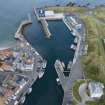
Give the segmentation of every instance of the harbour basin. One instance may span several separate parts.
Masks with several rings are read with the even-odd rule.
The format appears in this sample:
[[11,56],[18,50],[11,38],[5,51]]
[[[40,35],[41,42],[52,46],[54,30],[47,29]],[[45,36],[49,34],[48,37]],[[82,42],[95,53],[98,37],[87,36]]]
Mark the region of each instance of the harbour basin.
[[[52,34],[51,38],[49,39],[46,38],[43,30],[41,24],[37,21],[35,17],[33,15],[33,23],[32,25],[25,28],[25,32],[24,32],[26,39],[30,42],[33,47],[35,47],[38,52],[46,59],[48,63],[44,77],[36,82],[33,86],[33,90],[31,94],[27,97],[27,99],[25,103],[25,105],[43,105],[41,104],[48,105],[61,105],[63,100],[63,91],[61,87],[62,86],[58,86],[56,81],[57,75],[56,70],[55,72],[54,64],[56,59],[59,59],[65,63],[66,66],[70,60],[71,61],[73,60],[75,51],[70,49],[71,44],[75,43],[74,42],[74,38],[75,38],[71,33],[70,31],[63,22],[62,20],[52,21],[48,21],[48,23],[50,31]],[[30,101],[33,100],[32,102]]]

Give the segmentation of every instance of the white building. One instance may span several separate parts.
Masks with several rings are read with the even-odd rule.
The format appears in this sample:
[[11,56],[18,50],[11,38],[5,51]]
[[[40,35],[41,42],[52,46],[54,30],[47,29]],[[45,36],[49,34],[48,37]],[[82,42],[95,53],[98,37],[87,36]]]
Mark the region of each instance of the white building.
[[34,64],[29,64],[31,65],[25,64],[26,65],[20,64],[18,64],[17,68],[23,71],[32,71],[34,66]]
[[104,94],[103,90],[104,86],[102,83],[98,82],[90,82],[88,86],[89,91],[91,99],[92,98],[102,98],[100,97]]
[[45,17],[54,16],[54,11],[45,11]]

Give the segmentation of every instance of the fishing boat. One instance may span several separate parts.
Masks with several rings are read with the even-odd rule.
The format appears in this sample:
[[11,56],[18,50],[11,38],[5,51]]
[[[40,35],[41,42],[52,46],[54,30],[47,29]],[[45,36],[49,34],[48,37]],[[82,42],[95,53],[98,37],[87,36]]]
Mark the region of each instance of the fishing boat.
[[56,80],[58,85],[60,85],[60,81],[58,77]]
[[71,49],[76,50],[77,46],[76,48],[76,45],[72,44],[71,47]]
[[30,94],[32,92],[32,88],[29,88],[27,93]]
[[47,65],[47,61],[45,59],[42,64],[42,68],[45,69]]
[[24,103],[26,98],[24,97],[26,96],[23,96],[20,101],[20,104],[23,104]]
[[44,71],[40,71],[42,72],[39,72],[38,77],[39,75],[39,79],[43,77],[44,73]]
[[69,61],[67,68],[69,71],[72,67],[73,62],[71,61]]

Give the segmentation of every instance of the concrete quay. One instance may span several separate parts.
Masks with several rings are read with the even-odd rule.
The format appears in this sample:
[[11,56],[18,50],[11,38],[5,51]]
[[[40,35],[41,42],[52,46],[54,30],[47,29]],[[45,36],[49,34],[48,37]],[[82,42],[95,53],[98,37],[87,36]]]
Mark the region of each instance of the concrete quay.
[[43,17],[39,17],[39,20],[43,19],[48,20],[52,20],[50,21],[57,20],[62,20],[64,18],[63,14],[56,14],[53,16]]
[[74,33],[75,35],[78,39],[77,46],[76,48],[74,57],[73,62],[71,67],[71,71],[70,72],[69,77],[65,77],[61,69],[55,68],[57,73],[62,87],[64,91],[64,96],[62,105],[72,105],[73,98],[72,93],[72,89],[73,83],[76,81],[74,80],[81,79],[83,78],[83,73],[82,69],[80,65],[82,64],[80,64],[80,60],[81,46],[82,48],[81,43],[83,39],[82,37],[83,37],[85,31],[84,30],[83,32],[84,28],[80,31],[82,31],[81,33],[77,32],[75,28],[70,24],[72,23],[70,23],[64,18],[63,17],[63,21],[68,28],[71,32],[76,32]]
[[41,19],[50,20],[61,20],[63,17],[64,19],[64,17],[63,13],[54,13],[54,15],[52,16],[39,16],[36,9],[34,8],[33,8],[35,16],[36,16],[38,21],[43,20]]

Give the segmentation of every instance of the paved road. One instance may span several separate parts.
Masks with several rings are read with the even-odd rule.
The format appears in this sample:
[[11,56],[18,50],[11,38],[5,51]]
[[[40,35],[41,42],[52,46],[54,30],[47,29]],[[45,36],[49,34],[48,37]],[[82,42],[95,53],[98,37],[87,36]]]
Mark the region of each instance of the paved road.
[[62,105],[71,105],[72,100],[73,101],[72,94],[72,90],[73,82],[74,84],[75,80],[80,79],[82,79],[83,75],[82,69],[80,63],[80,58],[78,58],[75,64],[74,64],[69,76],[69,77],[67,81],[66,86],[65,88],[66,88],[64,92],[64,96],[63,103]]

